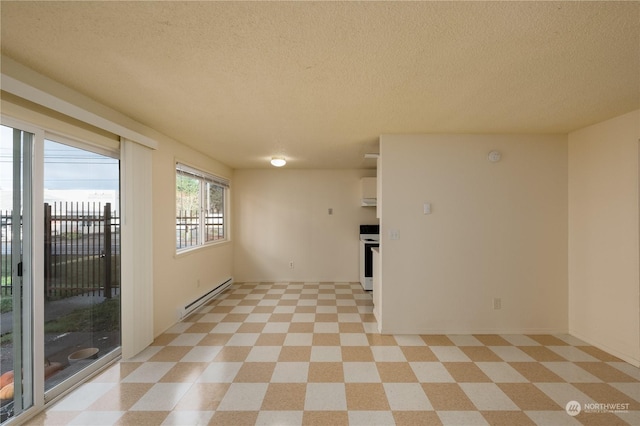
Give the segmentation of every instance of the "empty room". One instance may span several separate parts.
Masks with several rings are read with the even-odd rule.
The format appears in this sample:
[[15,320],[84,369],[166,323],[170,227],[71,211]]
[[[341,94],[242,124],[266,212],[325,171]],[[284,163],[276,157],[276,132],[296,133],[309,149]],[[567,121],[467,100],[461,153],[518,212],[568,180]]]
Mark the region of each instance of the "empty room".
[[479,1],[355,2],[188,1],[0,1],[0,87],[0,420],[3,425],[640,425],[640,1],[492,2]]

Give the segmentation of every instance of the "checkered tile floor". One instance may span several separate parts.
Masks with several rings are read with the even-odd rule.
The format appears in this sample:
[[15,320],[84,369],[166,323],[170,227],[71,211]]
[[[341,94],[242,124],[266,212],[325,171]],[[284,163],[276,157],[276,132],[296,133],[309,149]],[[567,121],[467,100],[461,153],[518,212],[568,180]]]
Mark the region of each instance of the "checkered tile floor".
[[[135,358],[117,363],[32,420],[31,424],[109,425],[113,424],[214,425],[479,425],[600,425],[640,425],[640,370],[571,336],[563,335],[378,335],[370,295],[362,290],[358,283],[238,283],[220,297],[156,339],[153,344]],[[570,400],[580,404],[580,413],[572,417],[565,409]]]

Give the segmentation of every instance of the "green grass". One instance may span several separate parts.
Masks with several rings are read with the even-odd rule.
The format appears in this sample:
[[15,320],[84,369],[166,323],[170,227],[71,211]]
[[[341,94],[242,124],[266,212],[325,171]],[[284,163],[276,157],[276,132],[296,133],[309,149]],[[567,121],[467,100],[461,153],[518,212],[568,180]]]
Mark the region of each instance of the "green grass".
[[114,297],[92,307],[85,308],[76,310],[69,314],[45,323],[45,333],[80,332],[109,331],[118,331],[120,328],[120,297]]
[[13,311],[12,306],[12,296],[10,295],[3,295],[1,296],[0,297],[0,313],[5,313]]

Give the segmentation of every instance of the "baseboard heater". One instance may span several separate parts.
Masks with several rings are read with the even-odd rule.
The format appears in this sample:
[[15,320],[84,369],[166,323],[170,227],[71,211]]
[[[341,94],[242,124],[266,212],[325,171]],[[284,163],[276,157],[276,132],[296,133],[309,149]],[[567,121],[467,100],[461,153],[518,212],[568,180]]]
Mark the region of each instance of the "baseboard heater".
[[186,317],[194,311],[208,302],[224,291],[231,286],[233,282],[233,278],[231,277],[210,291],[201,296],[195,300],[189,303],[182,308],[180,312],[180,319],[184,319]]

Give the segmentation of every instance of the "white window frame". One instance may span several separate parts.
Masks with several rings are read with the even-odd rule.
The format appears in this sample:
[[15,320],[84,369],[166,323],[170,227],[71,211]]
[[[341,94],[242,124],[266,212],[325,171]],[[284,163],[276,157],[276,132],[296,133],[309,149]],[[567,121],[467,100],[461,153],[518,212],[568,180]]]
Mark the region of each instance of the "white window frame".
[[[176,211],[176,218],[175,227],[176,237],[174,241],[176,249],[176,254],[181,254],[190,252],[202,248],[224,243],[230,241],[229,230],[229,189],[230,187],[229,180],[186,164],[180,161],[175,161],[175,186],[176,205],[177,203],[177,179],[180,174],[196,179],[200,182],[198,218],[198,235],[201,237],[197,243],[184,247],[178,247],[178,216]],[[215,185],[223,189],[223,201],[222,226],[223,238],[206,241],[206,234],[205,211],[207,206],[206,199],[206,183]]]

